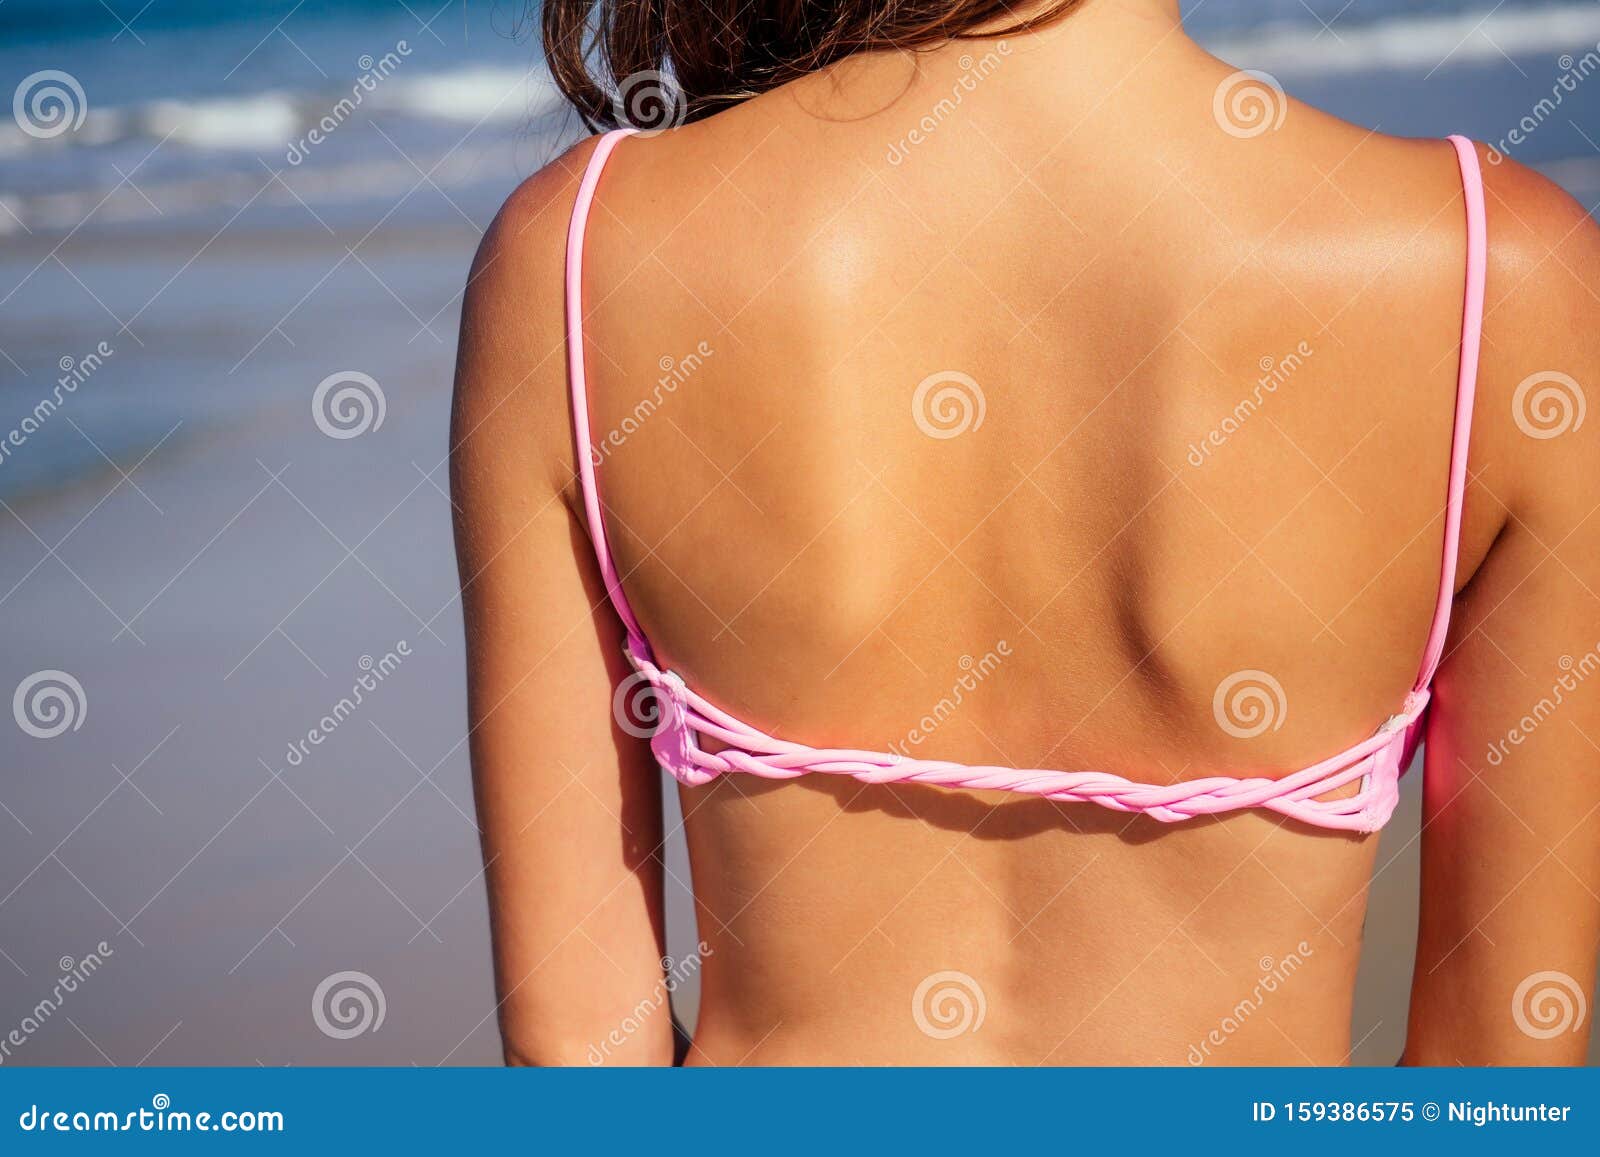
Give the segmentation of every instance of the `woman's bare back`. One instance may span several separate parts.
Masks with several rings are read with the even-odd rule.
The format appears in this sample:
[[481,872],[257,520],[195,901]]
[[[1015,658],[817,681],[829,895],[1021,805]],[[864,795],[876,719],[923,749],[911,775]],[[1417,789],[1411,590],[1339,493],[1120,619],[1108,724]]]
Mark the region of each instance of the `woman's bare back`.
[[[1438,590],[1466,255],[1462,182],[1451,146],[1370,135],[1263,89],[1276,129],[1241,131],[1219,98],[1239,77],[1138,6],[1092,5],[1053,30],[1013,40],[858,58],[694,125],[621,143],[604,176],[588,236],[585,281],[590,411],[610,539],[629,597],[658,655],[718,705],[785,739],[1003,766],[1101,770],[1159,785],[1210,775],[1285,775],[1365,738],[1396,710],[1416,677]],[[1086,805],[813,775],[781,784],[732,775],[681,794],[705,959],[692,1063],[1338,1063],[1344,1060],[1374,838],[1316,830],[1257,811],[1171,825]],[[1529,450],[1509,403],[1528,362],[1514,302],[1488,321],[1472,467],[1499,481],[1468,492],[1457,586],[1470,588],[1524,488]],[[555,317],[544,305],[527,359],[543,471],[581,526]],[[1491,302],[1529,275],[1528,176],[1490,173]],[[587,146],[519,195],[531,235],[554,234]],[[1458,611],[1454,646],[1479,616]],[[1489,599],[1509,598],[1515,561]]]

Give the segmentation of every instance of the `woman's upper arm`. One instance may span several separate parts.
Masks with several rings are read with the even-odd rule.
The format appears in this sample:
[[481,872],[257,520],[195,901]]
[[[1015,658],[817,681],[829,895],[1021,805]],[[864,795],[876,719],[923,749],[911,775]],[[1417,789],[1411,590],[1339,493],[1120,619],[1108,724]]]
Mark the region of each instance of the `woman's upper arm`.
[[646,744],[619,730],[612,716],[612,687],[625,673],[620,626],[604,595],[586,536],[562,497],[572,473],[563,337],[562,264],[565,225],[584,151],[582,145],[515,193],[485,237],[465,294],[451,437],[451,477],[466,634],[471,757],[490,902],[500,1020],[508,1059],[534,1063],[670,1063],[671,1023],[661,984],[660,780]]
[[1445,661],[1438,672],[1426,744],[1421,909],[1406,1060],[1417,1064],[1577,1064],[1587,1054],[1600,935],[1600,421],[1581,418],[1600,385],[1600,234],[1573,203],[1524,171],[1491,174],[1489,205],[1491,260],[1487,337],[1467,500],[1501,510],[1504,527],[1458,601]]

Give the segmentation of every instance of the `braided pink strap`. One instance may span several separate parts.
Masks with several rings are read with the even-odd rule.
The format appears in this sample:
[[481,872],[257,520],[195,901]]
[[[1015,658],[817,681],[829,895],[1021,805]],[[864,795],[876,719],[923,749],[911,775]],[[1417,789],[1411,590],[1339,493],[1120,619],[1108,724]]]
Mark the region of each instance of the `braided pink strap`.
[[[1210,777],[1164,786],[1142,784],[1103,772],[1024,769],[913,759],[889,753],[847,749],[819,749],[778,739],[740,721],[693,692],[677,674],[657,668],[644,647],[629,644],[628,659],[653,694],[644,714],[655,714],[652,748],[659,762],[681,783],[697,787],[730,770],[778,780],[814,773],[846,775],[864,783],[921,783],[946,787],[1017,792],[1065,802],[1090,802],[1125,812],[1140,812],[1167,823],[1244,808],[1263,807],[1320,827],[1356,831],[1377,831],[1397,804],[1399,765],[1412,727],[1418,722],[1430,696],[1425,689],[1408,695],[1403,712],[1390,718],[1374,735],[1342,753],[1282,779]],[[1358,793],[1332,801],[1316,799],[1355,780],[1364,781]],[[728,746],[723,750],[707,753],[699,744],[701,735]]]

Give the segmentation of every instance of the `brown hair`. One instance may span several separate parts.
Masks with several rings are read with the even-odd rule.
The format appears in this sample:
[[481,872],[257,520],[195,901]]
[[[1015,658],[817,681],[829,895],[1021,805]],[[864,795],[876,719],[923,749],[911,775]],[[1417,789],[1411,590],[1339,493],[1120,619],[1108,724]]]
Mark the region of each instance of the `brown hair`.
[[1059,20],[1082,0],[1055,0],[1030,17],[995,28],[996,22],[1014,13],[1015,0],[546,0],[542,4],[543,51],[556,84],[590,129],[606,129],[626,123],[642,128],[659,128],[702,117],[860,52],[888,49],[918,50],[959,39],[993,38],[1023,33]]

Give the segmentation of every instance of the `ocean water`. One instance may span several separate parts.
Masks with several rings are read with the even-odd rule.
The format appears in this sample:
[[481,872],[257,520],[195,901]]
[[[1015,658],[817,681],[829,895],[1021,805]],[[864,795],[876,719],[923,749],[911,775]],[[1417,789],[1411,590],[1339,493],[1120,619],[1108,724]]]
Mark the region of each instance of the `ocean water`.
[[[245,0],[224,5],[168,0],[129,10],[127,24],[102,0],[8,0],[0,6],[0,80],[8,93],[38,73],[67,73],[67,82],[46,75],[32,84],[82,124],[54,137],[0,119],[0,231],[70,229],[96,204],[95,226],[224,215],[256,188],[264,168],[294,173],[295,193],[314,206],[367,205],[403,191],[418,177],[411,160],[448,188],[504,178],[488,154],[522,174],[546,159],[558,134],[571,123],[541,68],[534,8],[514,0],[417,5],[393,0]],[[1565,166],[1562,178],[1586,192],[1600,187],[1592,127],[1600,123],[1600,85],[1589,81],[1583,65],[1600,66],[1600,4],[1581,0],[1191,0],[1184,6],[1191,31],[1233,63],[1268,70],[1291,91],[1352,119],[1403,135],[1457,131],[1498,142],[1528,116],[1541,122],[1512,152],[1530,163]],[[274,189],[263,204],[298,207],[287,189]],[[314,144],[306,136],[330,116],[338,126]],[[133,186],[157,185],[160,196],[117,183],[136,166]],[[1538,105],[1558,92],[1561,107],[1542,114]]]

